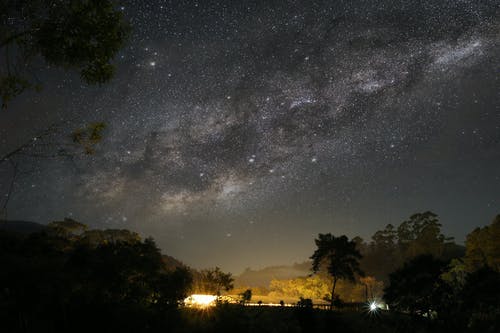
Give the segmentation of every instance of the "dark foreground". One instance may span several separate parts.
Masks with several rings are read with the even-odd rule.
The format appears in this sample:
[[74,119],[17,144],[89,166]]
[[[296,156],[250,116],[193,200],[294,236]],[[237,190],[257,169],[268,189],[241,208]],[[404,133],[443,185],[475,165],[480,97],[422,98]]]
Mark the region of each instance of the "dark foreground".
[[492,327],[490,322],[487,327],[478,327],[466,330],[457,328],[453,323],[443,323],[436,320],[431,320],[421,317],[413,317],[403,314],[386,311],[380,311],[376,313],[347,311],[328,311],[308,308],[290,307],[245,307],[234,305],[222,305],[218,307],[206,310],[184,309],[180,310],[180,321],[178,327],[171,327],[173,332],[319,332],[368,332],[372,333],[381,332],[459,332],[463,331],[476,332],[494,332],[496,328]]
[[185,327],[179,327],[179,332],[439,332],[437,326],[425,320],[419,319],[413,319],[407,316],[392,313],[344,312],[328,311],[308,308],[290,307],[245,307],[229,305],[223,305],[216,308],[206,310],[182,309],[181,314]]
[[[278,333],[285,332],[368,332],[372,333],[383,332],[462,332],[435,320],[429,320],[391,312],[383,312],[375,313],[344,311],[340,312],[296,307],[244,307],[240,305],[224,304],[216,307],[204,309],[196,309],[184,308],[152,316],[135,312],[119,311],[112,314],[108,311],[106,316],[87,317],[83,316],[74,316],[71,321],[66,321],[63,326],[41,320],[29,327],[15,326],[5,327],[5,323],[0,331],[5,332],[102,332],[172,332],[176,333],[217,332],[235,332],[239,333],[268,332]],[[487,327],[483,330],[466,330],[472,332],[495,332]]]

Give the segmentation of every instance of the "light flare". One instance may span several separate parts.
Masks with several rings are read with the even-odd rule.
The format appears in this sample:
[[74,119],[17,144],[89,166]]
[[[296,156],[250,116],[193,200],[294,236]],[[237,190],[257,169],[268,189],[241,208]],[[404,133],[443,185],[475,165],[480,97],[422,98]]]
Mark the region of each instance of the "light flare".
[[213,295],[198,294],[194,294],[184,299],[184,304],[189,307],[205,308],[215,306],[217,298],[217,296]]

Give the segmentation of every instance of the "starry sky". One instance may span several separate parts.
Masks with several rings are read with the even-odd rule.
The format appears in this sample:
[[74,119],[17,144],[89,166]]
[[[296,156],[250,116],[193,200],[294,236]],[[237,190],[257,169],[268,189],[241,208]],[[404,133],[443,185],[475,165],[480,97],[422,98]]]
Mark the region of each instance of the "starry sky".
[[[72,130],[94,121],[104,121],[108,126],[95,154],[71,159],[19,158],[20,172],[9,206],[7,217],[44,223],[67,216],[97,228],[126,228],[154,237],[163,251],[197,268],[217,265],[236,274],[245,268],[305,261],[314,251],[314,237],[321,232],[368,238],[389,223],[397,225],[415,212],[431,210],[440,216],[444,233],[461,242],[472,229],[489,223],[500,209],[500,0],[447,0],[209,1],[146,1],[121,1],[121,8],[132,27],[131,37],[116,59],[117,73],[111,82],[100,87],[86,86],[74,73],[52,68],[39,69],[45,88],[40,92],[26,92],[0,113],[0,153],[8,152],[54,123],[65,124],[45,150],[66,139]],[[0,168],[0,191],[6,194],[11,170],[5,165]]]

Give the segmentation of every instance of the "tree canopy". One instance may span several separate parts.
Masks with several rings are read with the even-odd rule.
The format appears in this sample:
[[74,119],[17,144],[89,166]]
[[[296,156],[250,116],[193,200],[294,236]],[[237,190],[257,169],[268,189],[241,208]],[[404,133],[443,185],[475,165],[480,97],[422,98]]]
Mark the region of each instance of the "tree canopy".
[[453,243],[453,238],[445,236],[441,231],[441,225],[438,215],[428,211],[425,212],[414,214],[397,226],[389,224],[383,229],[375,232],[370,243],[365,243],[361,240],[357,240],[357,247],[363,255],[361,262],[362,269],[376,278],[387,282],[388,274],[402,266],[404,262],[423,254],[428,254],[446,261],[451,259],[461,257],[464,253],[464,247]]
[[480,268],[486,266],[500,272],[500,215],[497,215],[490,225],[481,228],[477,228],[467,235],[466,242],[466,251],[465,262],[468,269],[472,271]]
[[0,94],[3,109],[14,98],[28,88],[41,88],[41,82],[34,74],[36,66],[40,66],[44,61],[46,65],[76,70],[84,81],[91,84],[100,84],[110,80],[114,72],[113,58],[121,48],[128,35],[129,27],[114,0],[80,0],[60,1],[38,0],[7,0],[0,3],[1,26],[0,31],[0,46],[2,66],[0,72]]
[[194,290],[196,292],[200,292],[220,296],[223,291],[228,291],[234,288],[233,284],[234,280],[231,273],[225,273],[218,267],[213,268],[205,269],[195,273]]
[[384,298],[392,308],[399,310],[407,311],[413,314],[422,313],[431,313],[433,301],[432,297],[435,293],[436,283],[446,267],[446,263],[437,259],[430,255],[421,255],[405,263],[401,268],[390,274],[390,284],[384,291]]
[[363,257],[356,248],[356,244],[353,240],[349,241],[345,235],[336,237],[331,234],[319,234],[315,242],[317,248],[311,257],[312,261],[312,270],[315,274],[324,268],[332,278],[332,285],[330,302],[333,309],[335,298],[335,290],[338,279],[354,281],[356,275],[364,275],[359,266],[359,260]]
[[[107,330],[112,331],[141,331],[144,327],[153,325],[153,318],[162,318],[174,311],[186,296],[191,286],[191,272],[185,267],[169,268],[165,266],[161,253],[152,239],[142,240],[130,231],[88,230],[86,226],[71,219],[50,223],[45,230],[26,236],[21,236],[0,231],[0,285],[0,320],[4,329],[9,332],[30,331],[62,331],[83,332]],[[110,320],[119,316],[121,320]]]

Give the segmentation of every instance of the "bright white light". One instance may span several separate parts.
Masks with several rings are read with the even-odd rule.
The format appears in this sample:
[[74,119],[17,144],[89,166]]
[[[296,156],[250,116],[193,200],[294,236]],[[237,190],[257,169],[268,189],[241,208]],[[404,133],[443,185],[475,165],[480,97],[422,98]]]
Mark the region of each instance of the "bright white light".
[[211,295],[197,294],[193,294],[185,299],[184,301],[185,305],[194,307],[203,308],[214,306],[217,298],[217,296]]
[[372,301],[369,305],[369,309],[371,313],[372,312],[377,311],[377,310],[379,306],[374,300],[373,303]]

